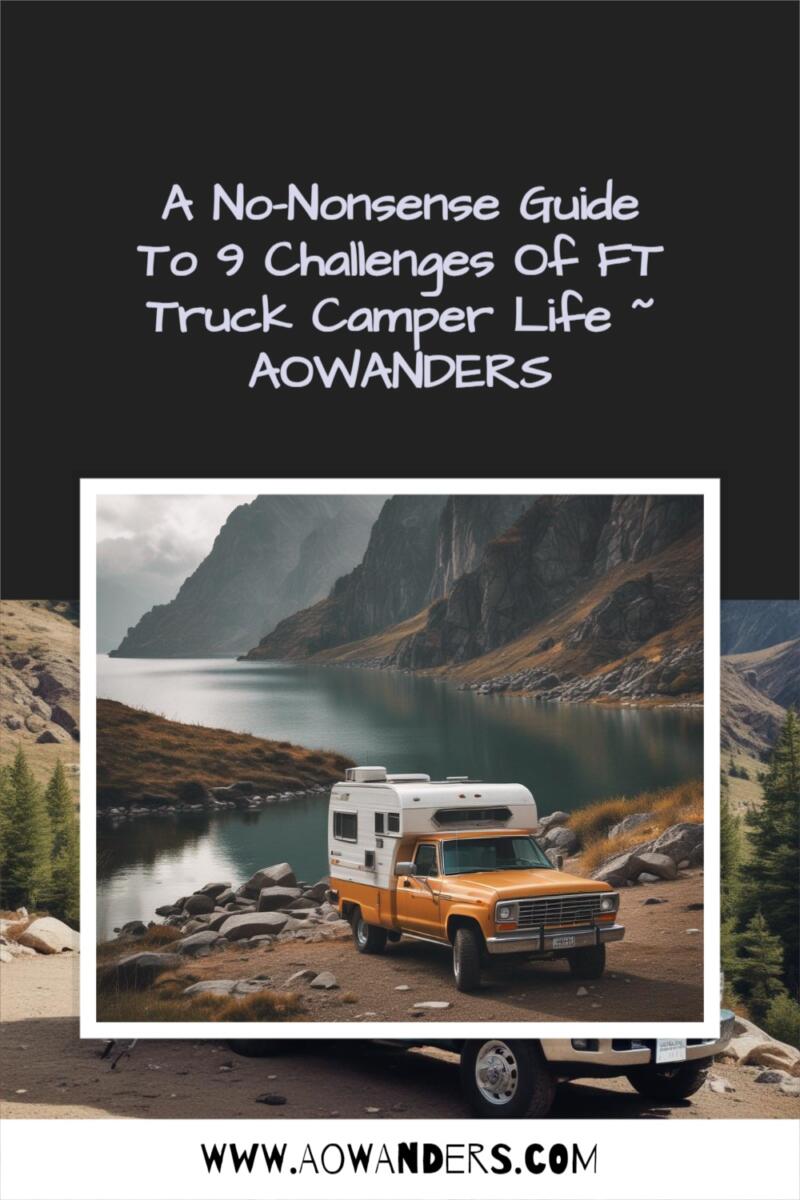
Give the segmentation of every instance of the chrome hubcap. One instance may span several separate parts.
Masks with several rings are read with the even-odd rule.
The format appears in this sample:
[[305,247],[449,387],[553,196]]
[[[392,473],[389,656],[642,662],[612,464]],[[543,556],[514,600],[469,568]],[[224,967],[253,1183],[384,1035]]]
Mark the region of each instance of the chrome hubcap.
[[476,1059],[475,1072],[476,1082],[481,1095],[491,1103],[499,1105],[508,1103],[515,1095],[518,1085],[518,1065],[515,1057],[506,1043],[498,1041],[484,1043]]
[[367,939],[367,927],[363,918],[359,918],[357,926],[357,937],[360,944],[365,944]]

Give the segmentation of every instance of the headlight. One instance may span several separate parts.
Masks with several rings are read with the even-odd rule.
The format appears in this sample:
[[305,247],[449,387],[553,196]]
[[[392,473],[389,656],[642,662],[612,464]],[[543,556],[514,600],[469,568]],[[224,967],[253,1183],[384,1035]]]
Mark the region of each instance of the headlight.
[[600,910],[604,912],[614,911],[618,908],[619,902],[619,895],[615,893],[606,895],[601,898],[600,905]]
[[495,912],[495,918],[498,923],[507,924],[516,922],[518,917],[518,904],[515,902],[501,902],[497,904]]

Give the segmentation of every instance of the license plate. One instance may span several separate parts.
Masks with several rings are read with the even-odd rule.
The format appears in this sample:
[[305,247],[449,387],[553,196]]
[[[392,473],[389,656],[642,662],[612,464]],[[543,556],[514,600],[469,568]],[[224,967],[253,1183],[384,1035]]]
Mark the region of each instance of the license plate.
[[553,948],[562,948],[574,946],[576,940],[574,935],[555,936],[552,941]]
[[686,1039],[658,1039],[656,1043],[656,1064],[684,1061],[686,1058]]

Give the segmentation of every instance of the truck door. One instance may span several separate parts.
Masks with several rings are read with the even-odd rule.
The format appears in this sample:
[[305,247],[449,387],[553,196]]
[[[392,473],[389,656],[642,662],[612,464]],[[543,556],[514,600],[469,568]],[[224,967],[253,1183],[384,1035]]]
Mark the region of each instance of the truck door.
[[397,883],[397,913],[399,925],[410,932],[442,940],[446,938],[438,893],[441,886],[440,869],[436,843],[418,843],[413,860],[417,869],[416,876],[399,876]]

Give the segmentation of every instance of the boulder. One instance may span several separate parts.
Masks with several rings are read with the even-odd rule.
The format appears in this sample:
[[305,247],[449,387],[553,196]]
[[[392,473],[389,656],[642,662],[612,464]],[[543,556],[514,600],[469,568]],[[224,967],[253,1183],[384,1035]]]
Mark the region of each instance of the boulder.
[[222,892],[218,894],[214,897],[215,902],[215,906],[222,907],[235,900],[235,892],[229,887]]
[[13,961],[14,956],[4,947],[0,946],[0,962],[7,963]]
[[230,940],[238,940],[264,934],[276,934],[282,931],[287,923],[288,919],[285,915],[275,912],[253,913],[232,915],[221,925],[219,933]]
[[669,855],[653,851],[632,855],[628,864],[628,878],[635,879],[644,872],[661,879],[671,880],[677,878],[677,866],[675,860]]
[[[198,890],[196,894],[205,895],[216,901],[218,904],[220,895],[231,889],[230,881],[225,882],[211,883],[204,885]],[[231,896],[234,894],[231,891]]]
[[138,937],[145,935],[147,932],[147,927],[141,920],[133,920],[125,923],[118,932],[120,937],[127,935]]
[[692,862],[692,855],[703,840],[703,823],[682,822],[670,827],[655,839],[650,848],[657,852],[668,855],[677,863],[682,860],[688,858]]
[[224,910],[221,913],[215,914],[210,919],[205,927],[209,931],[213,931],[217,932],[221,931],[223,925],[232,915],[230,911]]
[[313,988],[328,990],[338,988],[338,981],[333,973],[329,971],[324,971],[314,976],[309,985]]
[[168,904],[157,907],[154,912],[160,916],[170,916],[179,914],[182,910],[181,908],[177,908],[171,904]]
[[263,868],[256,872],[242,887],[241,891],[246,889],[249,894],[257,896],[262,889],[276,886],[287,887],[294,887],[296,883],[296,876],[290,864],[284,862]]
[[703,866],[704,856],[704,850],[703,841],[701,840],[695,845],[688,858],[687,863],[689,867]]
[[66,951],[79,951],[80,945],[78,933],[59,920],[53,917],[42,917],[34,919],[16,939],[21,945],[29,947],[40,953],[48,954]]
[[237,980],[204,980],[191,985],[185,989],[182,994],[185,996],[191,996],[205,994],[209,993],[225,995],[231,993],[236,984]]
[[578,839],[574,831],[564,826],[556,826],[547,831],[541,841],[542,846],[546,849],[554,849],[564,854],[572,854],[578,847]]
[[300,899],[302,894],[300,889],[294,887],[274,886],[266,886],[260,890],[257,907],[257,911],[263,912],[272,911],[285,907],[291,902]]
[[108,967],[101,975],[101,984],[106,987],[125,989],[140,989],[149,987],[157,976],[165,970],[173,969],[182,964],[182,958],[177,954],[167,953],[141,952],[124,958]]
[[738,1066],[749,1064],[784,1070],[794,1077],[800,1077],[800,1049],[775,1040],[751,1022],[737,1015],[734,1028],[734,1036],[724,1050],[724,1054],[732,1058]]
[[179,941],[176,948],[179,954],[191,957],[198,957],[208,955],[212,948],[222,938],[220,933],[206,929],[192,934]]
[[58,726],[45,729],[36,739],[37,743],[43,744],[54,743],[61,744],[68,743],[72,741],[70,733]]
[[652,821],[653,817],[652,813],[645,812],[639,813],[631,814],[610,828],[608,834],[608,838],[616,838]]
[[565,825],[569,818],[569,814],[562,811],[558,811],[540,818],[539,825],[543,833],[554,827]]
[[300,983],[309,982],[317,977],[318,972],[315,969],[307,968],[295,972],[286,979],[285,986],[287,987],[300,985]]
[[316,909],[317,905],[315,901],[305,896],[300,896],[287,904],[285,908],[290,911],[311,911]]
[[315,901],[320,902],[324,901],[329,887],[329,879],[325,877],[303,891],[304,896]]
[[196,893],[187,897],[184,902],[184,910],[192,915],[212,913],[215,907],[212,899],[207,895],[200,893]]

